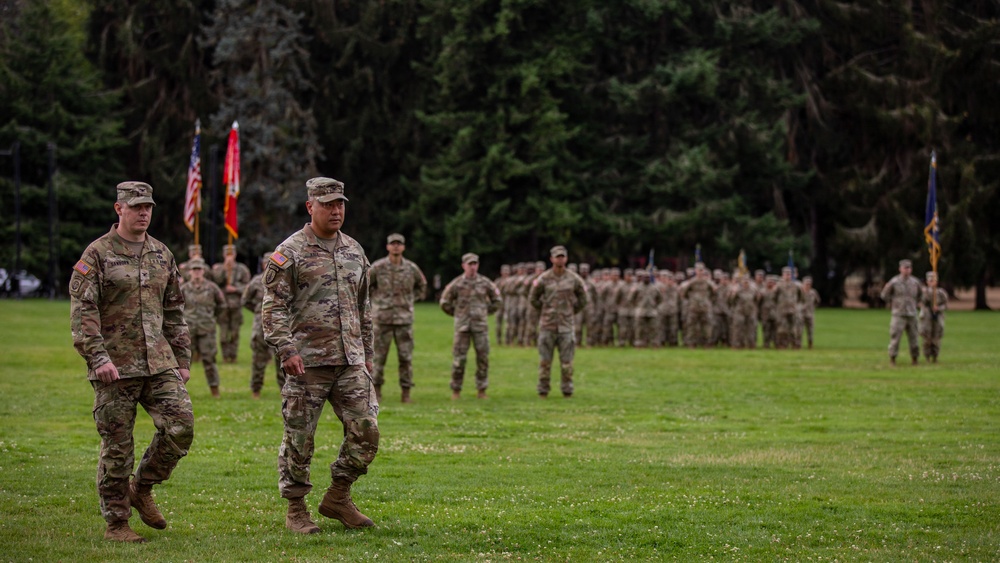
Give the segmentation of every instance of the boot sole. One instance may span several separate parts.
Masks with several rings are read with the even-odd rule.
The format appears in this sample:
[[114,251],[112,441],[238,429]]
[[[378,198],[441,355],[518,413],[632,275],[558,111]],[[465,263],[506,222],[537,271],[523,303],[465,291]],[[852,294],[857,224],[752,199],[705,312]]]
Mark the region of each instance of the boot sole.
[[320,505],[318,510],[320,514],[326,517],[340,521],[347,529],[360,529],[374,526],[374,522],[369,519],[361,524],[355,525],[351,524],[343,519],[340,515],[335,512]]

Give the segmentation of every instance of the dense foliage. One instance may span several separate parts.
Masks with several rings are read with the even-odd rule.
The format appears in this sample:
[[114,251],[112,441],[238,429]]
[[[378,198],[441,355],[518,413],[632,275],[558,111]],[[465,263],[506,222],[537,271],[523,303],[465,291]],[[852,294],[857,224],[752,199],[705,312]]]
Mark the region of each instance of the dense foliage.
[[[316,173],[343,179],[351,199],[345,230],[362,241],[373,259],[381,255],[386,233],[398,231],[408,236],[408,254],[430,274],[453,275],[462,252],[477,251],[488,274],[503,262],[541,259],[552,244],[566,243],[575,259],[601,266],[641,265],[652,249],[659,267],[690,267],[696,244],[711,267],[731,268],[744,248],[751,268],[780,269],[790,253],[831,303],[839,303],[845,276],[855,273],[883,280],[904,256],[927,268],[922,231],[930,152],[937,150],[944,253],[940,268],[947,286],[986,288],[999,260],[997,108],[988,102],[999,78],[999,5],[987,0],[906,2],[675,0],[388,0],[377,2],[302,0],[26,0],[0,3],[4,16],[0,34],[0,149],[19,139],[25,160],[27,200],[45,185],[43,148],[48,139],[58,144],[60,277],[93,231],[107,229],[106,195],[119,177],[148,180],[158,192],[154,232],[180,251],[192,237],[179,221],[194,118],[203,118],[206,189],[219,189],[210,146],[222,147],[231,121],[241,122],[243,164],[240,253],[248,257],[267,250],[305,220],[303,180]],[[70,119],[30,125],[46,118],[47,99],[61,95],[76,103]],[[88,194],[79,226],[73,229],[67,198],[70,188]],[[45,205],[28,205],[25,224],[45,226]],[[63,85],[23,76],[66,67],[73,72],[57,74]],[[202,225],[222,231],[208,195]],[[12,231],[5,221],[3,261],[10,263]],[[86,41],[88,59],[60,44]],[[5,205],[13,189],[5,172],[0,189]],[[45,10],[54,24],[30,15]],[[32,65],[32,49],[47,62]]]

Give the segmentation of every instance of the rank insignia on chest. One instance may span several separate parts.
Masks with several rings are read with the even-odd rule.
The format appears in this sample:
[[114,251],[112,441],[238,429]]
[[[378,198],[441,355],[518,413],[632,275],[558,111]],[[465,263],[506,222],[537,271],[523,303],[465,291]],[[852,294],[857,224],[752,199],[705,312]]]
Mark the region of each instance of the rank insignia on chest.
[[89,274],[93,269],[89,264],[82,260],[79,260],[74,267],[74,270],[85,276]]
[[279,266],[284,266],[288,260],[286,256],[279,252],[275,250],[270,257],[270,260]]

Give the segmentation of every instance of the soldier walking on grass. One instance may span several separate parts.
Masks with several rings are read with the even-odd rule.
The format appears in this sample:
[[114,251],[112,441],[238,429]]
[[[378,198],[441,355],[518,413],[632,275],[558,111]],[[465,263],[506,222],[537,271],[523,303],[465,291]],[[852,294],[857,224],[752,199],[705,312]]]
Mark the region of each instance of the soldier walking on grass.
[[[185,384],[190,376],[190,336],[183,316],[184,302],[175,258],[166,246],[146,233],[153,210],[152,186],[141,182],[123,182],[117,186],[117,199],[114,208],[120,219],[107,233],[89,245],[74,268],[69,287],[71,298],[71,326],[74,346],[87,363],[88,377],[95,391],[93,415],[101,441],[97,477],[101,513],[107,523],[105,540],[142,543],[146,541],[129,527],[132,506],[136,508],[143,523],[162,530],[168,524],[152,500],[151,487],[168,479],[179,460],[186,455],[194,437],[192,405]],[[156,432],[133,475],[134,453],[133,432],[137,403],[151,416]]]
[[379,441],[378,404],[372,379],[373,331],[369,292],[369,263],[360,244],[341,230],[346,215],[344,184],[334,179],[319,177],[306,182],[308,197],[306,208],[312,220],[276,247],[264,273],[265,294],[262,308],[264,335],[280,356],[287,378],[282,392],[283,437],[278,456],[280,496],[289,500],[285,526],[295,532],[308,534],[321,531],[312,521],[304,498],[311,490],[310,465],[314,451],[314,436],[325,403],[329,402],[343,425],[343,439],[337,459],[331,464],[331,483],[319,506],[320,515],[339,520],[347,528],[369,527],[375,524],[354,505],[350,492],[351,485],[364,474],[377,453]]
[[895,366],[902,334],[906,332],[912,364],[917,365],[919,356],[919,344],[917,340],[918,329],[917,322],[917,305],[922,290],[920,282],[912,276],[912,264],[910,260],[904,259],[899,262],[899,274],[890,279],[883,288],[880,295],[882,300],[890,304],[892,315],[890,325],[890,340],[888,351],[891,363]]
[[588,300],[583,280],[576,274],[567,269],[567,251],[563,245],[552,247],[550,252],[551,268],[543,272],[533,283],[529,296],[530,305],[539,312],[538,348],[540,359],[537,392],[541,398],[547,398],[550,391],[550,374],[555,349],[558,348],[560,360],[561,390],[564,397],[569,398],[574,393],[573,378],[573,362],[575,351],[574,316],[586,307]]
[[210,280],[205,279],[205,261],[199,258],[188,261],[188,281],[181,286],[185,304],[184,317],[189,329],[192,351],[197,351],[203,363],[206,379],[213,397],[219,398],[220,377],[216,361],[217,346],[216,337],[216,320],[225,306],[225,299],[220,288]]
[[478,274],[479,258],[475,253],[467,253],[462,256],[463,274],[457,277],[446,286],[441,297],[440,306],[445,313],[454,317],[453,356],[451,378],[452,400],[458,400],[463,386],[465,369],[470,342],[474,345],[477,358],[476,380],[477,398],[485,399],[488,386],[489,349],[488,315],[495,313],[500,308],[501,302],[500,290],[487,277]]
[[411,403],[410,390],[414,386],[412,364],[414,344],[413,325],[415,300],[422,299],[426,293],[427,283],[424,274],[415,263],[403,257],[405,239],[402,234],[394,233],[387,236],[387,247],[388,255],[372,264],[369,284],[373,309],[374,331],[374,368],[373,379],[378,398],[381,403],[381,390],[384,383],[384,369],[391,343],[395,340],[397,352],[399,381],[403,403]]
[[926,278],[927,285],[922,292],[920,302],[921,307],[919,321],[919,330],[922,341],[925,358],[928,362],[936,363],[938,358],[945,325],[945,312],[947,308],[948,297],[946,291],[939,288],[937,274],[927,271]]
[[237,359],[240,327],[243,323],[242,306],[242,295],[251,278],[250,270],[246,265],[236,261],[236,246],[231,244],[224,247],[224,258],[222,263],[218,263],[213,266],[211,272],[211,278],[223,291],[226,300],[226,304],[218,318],[219,338],[222,351],[223,361],[227,363],[235,363]]

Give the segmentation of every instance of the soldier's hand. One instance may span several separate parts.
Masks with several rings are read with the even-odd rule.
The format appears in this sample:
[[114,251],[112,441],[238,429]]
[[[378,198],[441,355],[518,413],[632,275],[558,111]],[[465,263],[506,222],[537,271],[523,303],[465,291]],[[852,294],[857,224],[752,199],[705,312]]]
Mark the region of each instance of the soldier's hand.
[[188,369],[179,368],[178,371],[183,383],[185,384],[189,381],[190,377],[190,370]]
[[100,381],[107,384],[120,379],[119,373],[115,365],[111,361],[101,366],[95,370],[95,374]]
[[294,355],[281,364],[287,375],[300,375],[304,374],[304,363],[300,355]]

